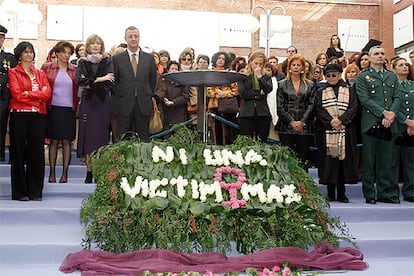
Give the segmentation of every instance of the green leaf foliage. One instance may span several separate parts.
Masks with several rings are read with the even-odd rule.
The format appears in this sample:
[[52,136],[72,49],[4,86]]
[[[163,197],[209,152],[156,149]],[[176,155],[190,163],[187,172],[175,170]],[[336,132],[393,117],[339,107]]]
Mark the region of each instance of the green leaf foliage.
[[[185,252],[230,252],[232,242],[239,252],[246,254],[256,251],[273,247],[290,246],[309,248],[321,241],[329,242],[338,247],[340,240],[353,240],[345,226],[336,218],[329,217],[326,209],[328,205],[321,195],[318,187],[289,149],[271,144],[263,144],[240,135],[233,145],[224,147],[231,152],[241,151],[244,157],[251,148],[268,162],[266,166],[257,163],[245,164],[240,167],[232,163],[230,167],[237,167],[246,174],[248,184],[262,183],[265,192],[272,184],[282,188],[286,185],[294,184],[296,188],[295,192],[301,194],[301,201],[289,204],[275,203],[261,203],[258,197],[251,196],[244,207],[233,209],[215,201],[215,195],[208,195],[205,201],[193,197],[190,183],[185,187],[186,191],[184,197],[178,196],[177,187],[169,184],[161,189],[167,192],[167,197],[145,197],[140,193],[133,197],[123,191],[120,185],[123,177],[127,178],[130,188],[134,186],[137,176],[150,180],[165,178],[169,180],[181,176],[186,179],[209,184],[213,183],[215,170],[220,166],[205,165],[204,149],[222,150],[223,147],[200,143],[193,132],[183,127],[167,140],[144,143],[137,141],[122,141],[99,149],[93,156],[93,172],[97,181],[96,190],[83,201],[80,213],[80,218],[85,227],[85,238],[82,245],[86,248],[97,247],[103,250],[119,253],[154,248],[162,248]],[[156,146],[164,150],[170,145],[174,149],[174,160],[170,163],[163,161],[153,162],[152,150]],[[185,149],[189,164],[183,165],[178,157],[180,148]],[[225,175],[226,183],[233,183],[238,178],[233,175]],[[222,189],[223,201],[229,200],[229,194],[227,190]],[[243,198],[238,190],[237,198]]]

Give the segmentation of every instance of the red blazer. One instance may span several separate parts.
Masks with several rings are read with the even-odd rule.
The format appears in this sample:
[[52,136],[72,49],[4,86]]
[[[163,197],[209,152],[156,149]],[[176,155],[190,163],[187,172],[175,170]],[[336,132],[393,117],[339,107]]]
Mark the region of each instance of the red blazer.
[[[73,64],[69,63],[68,64],[67,72],[72,81],[72,89],[73,103],[72,108],[75,112],[76,111],[78,104],[79,100],[78,93],[78,87],[76,83],[76,71],[77,69]],[[48,62],[44,64],[41,68],[46,74],[50,85],[52,87],[52,91],[53,91],[54,84],[57,75],[59,70],[59,67],[56,61],[53,62]],[[51,108],[51,101],[53,97],[53,92],[52,92],[52,97],[47,103],[47,108]]]
[[[43,71],[36,69],[32,64],[31,69],[35,74],[36,79],[39,84],[39,91],[32,91],[32,83],[29,77],[20,63],[14,68],[9,69],[9,82],[11,95],[11,99],[9,105],[9,110],[15,109],[20,110],[30,110],[34,107],[38,108],[40,114],[47,114],[46,103],[51,98],[52,92],[51,88],[47,79],[46,75]],[[25,95],[23,91],[29,91],[29,95]]]

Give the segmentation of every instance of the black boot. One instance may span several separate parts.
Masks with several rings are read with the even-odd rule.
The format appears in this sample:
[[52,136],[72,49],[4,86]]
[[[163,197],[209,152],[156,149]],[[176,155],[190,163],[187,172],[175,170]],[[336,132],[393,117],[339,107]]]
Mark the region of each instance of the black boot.
[[332,183],[328,183],[327,186],[327,196],[329,201],[334,201],[336,200],[335,195],[335,187],[336,185]]
[[92,172],[88,171],[87,172],[87,173],[84,183],[88,183],[86,184],[92,183]]
[[337,201],[344,203],[348,203],[349,201],[345,194],[345,185],[342,181],[341,183],[338,183],[337,190]]

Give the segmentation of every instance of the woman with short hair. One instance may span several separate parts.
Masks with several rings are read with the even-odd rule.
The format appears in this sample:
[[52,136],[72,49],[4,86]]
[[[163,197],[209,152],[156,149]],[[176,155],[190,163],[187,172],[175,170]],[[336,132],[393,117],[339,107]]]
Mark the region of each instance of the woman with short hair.
[[36,69],[34,66],[35,51],[33,46],[30,42],[22,41],[14,48],[14,54],[19,63],[16,67],[10,69],[8,75],[11,95],[11,99],[9,104],[10,116],[10,152],[11,172],[12,200],[28,201],[30,200],[41,201],[44,182],[44,175],[45,165],[44,152],[45,126],[47,109],[46,104],[51,97],[52,91],[45,73],[41,70]]
[[59,183],[66,183],[68,178],[68,169],[71,159],[71,146],[72,142],[75,138],[76,132],[76,112],[78,104],[78,87],[76,83],[76,67],[68,61],[74,51],[74,47],[69,41],[59,41],[53,49],[57,57],[56,61],[46,63],[42,66],[42,70],[46,73],[49,83],[52,88],[52,97],[48,104],[47,126],[46,131],[46,137],[50,139],[49,150],[49,162],[50,170],[48,179],[50,183],[56,183],[55,171],[58,146],[60,140],[63,146],[63,168]]

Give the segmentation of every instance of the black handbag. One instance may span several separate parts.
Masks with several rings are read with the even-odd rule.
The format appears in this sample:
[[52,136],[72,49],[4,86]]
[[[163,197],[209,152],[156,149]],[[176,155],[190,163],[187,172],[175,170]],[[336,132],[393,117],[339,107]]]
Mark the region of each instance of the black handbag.
[[239,111],[239,107],[238,98],[236,97],[233,97],[229,98],[219,98],[218,101],[218,112],[223,113],[236,113]]
[[395,144],[400,146],[407,147],[414,147],[414,136],[411,136],[406,133],[408,132],[403,132],[403,133],[399,135],[396,139]]
[[382,140],[389,141],[392,139],[391,127],[387,128],[383,126],[381,121],[375,124],[369,129],[368,130],[366,134],[369,136],[374,137],[375,137]]

